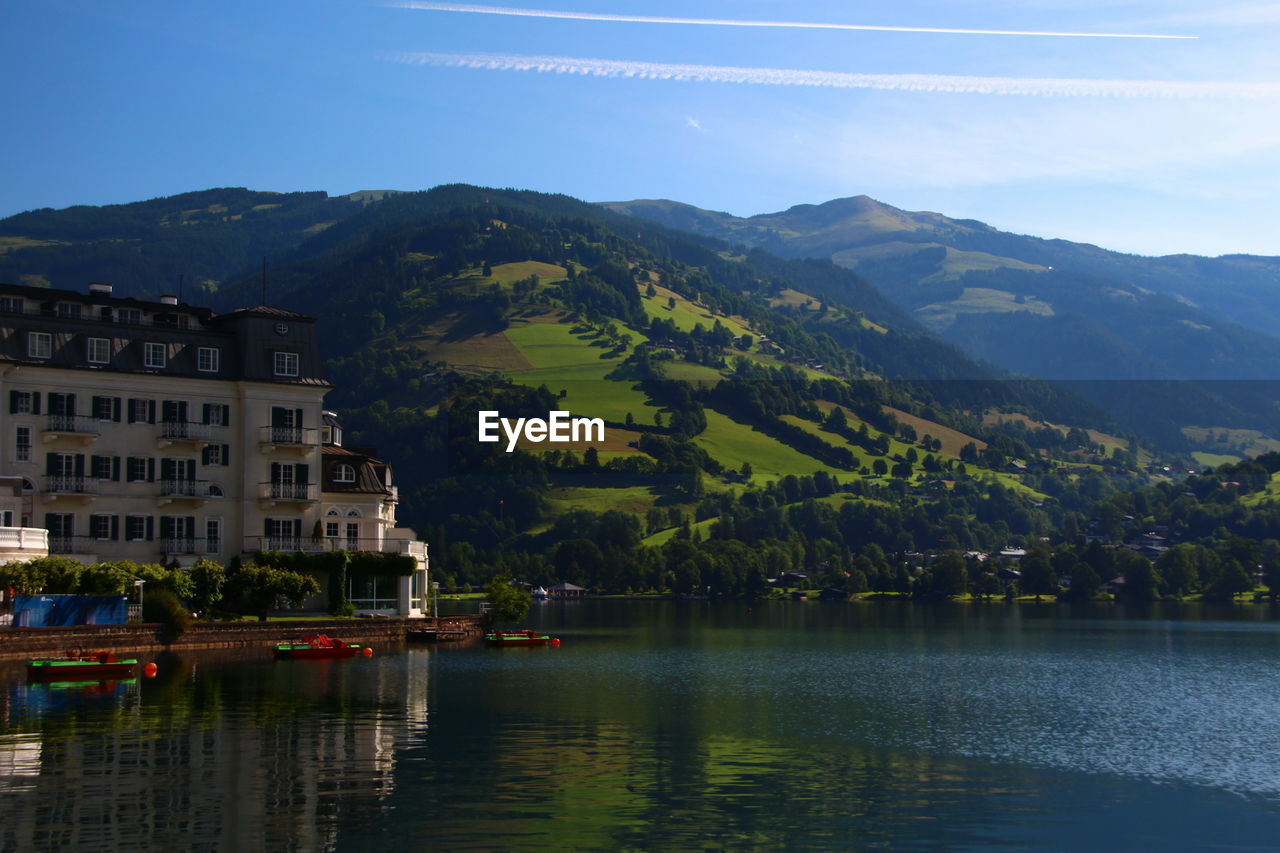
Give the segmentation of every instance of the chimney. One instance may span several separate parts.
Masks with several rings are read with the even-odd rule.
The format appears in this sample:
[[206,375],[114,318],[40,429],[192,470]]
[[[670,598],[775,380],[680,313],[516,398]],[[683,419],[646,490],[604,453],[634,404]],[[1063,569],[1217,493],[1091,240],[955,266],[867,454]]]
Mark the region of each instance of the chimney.
[[160,296],[160,303],[168,305],[178,305],[178,300],[175,295],[167,294]]
[[107,283],[93,282],[88,283],[88,293],[106,296],[112,296],[113,285]]

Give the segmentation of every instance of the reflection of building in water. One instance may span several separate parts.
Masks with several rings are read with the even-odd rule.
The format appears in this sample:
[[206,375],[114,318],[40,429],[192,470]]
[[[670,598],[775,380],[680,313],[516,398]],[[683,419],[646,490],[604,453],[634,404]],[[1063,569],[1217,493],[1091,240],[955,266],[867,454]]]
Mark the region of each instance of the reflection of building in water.
[[16,733],[0,738],[0,776],[12,776],[12,784],[0,784],[0,850],[82,849],[101,850],[177,849],[230,850],[327,849],[336,843],[339,820],[375,816],[393,790],[397,753],[424,737],[427,719],[427,672],[420,659],[410,668],[411,656],[403,655],[373,665],[342,668],[346,662],[254,668],[243,681],[227,669],[167,683],[142,685],[140,702],[125,696],[80,701],[61,714],[52,706],[26,723],[17,703],[10,709]]

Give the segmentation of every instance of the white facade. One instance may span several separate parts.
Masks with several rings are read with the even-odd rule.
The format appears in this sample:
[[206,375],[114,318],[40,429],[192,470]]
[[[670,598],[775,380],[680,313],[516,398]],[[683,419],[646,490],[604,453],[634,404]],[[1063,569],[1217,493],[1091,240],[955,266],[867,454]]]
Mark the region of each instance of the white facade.
[[48,530],[48,551],[86,561],[125,559],[140,562],[249,559],[257,550],[382,551],[412,554],[419,562],[412,576],[375,583],[372,596],[351,596],[368,611],[421,615],[427,568],[426,548],[409,529],[395,527],[397,495],[388,466],[370,455],[342,449],[336,421],[324,418],[323,399],[327,391],[312,318],[272,308],[239,309],[223,316],[169,299],[156,303],[114,298],[100,285],[86,294],[0,284],[0,474],[18,485],[12,526]]

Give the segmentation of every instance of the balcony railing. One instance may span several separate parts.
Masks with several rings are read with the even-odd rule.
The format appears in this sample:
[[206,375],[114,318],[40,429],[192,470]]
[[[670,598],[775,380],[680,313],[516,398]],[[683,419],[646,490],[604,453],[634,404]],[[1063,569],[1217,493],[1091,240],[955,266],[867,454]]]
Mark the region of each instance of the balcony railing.
[[209,440],[212,436],[212,425],[194,422],[180,421],[162,421],[160,425],[162,438],[173,440]]
[[164,497],[185,497],[203,499],[224,497],[221,489],[204,480],[170,479],[160,480],[159,487],[160,495]]
[[79,475],[47,475],[44,479],[44,492],[54,494],[97,494],[99,490],[98,480]]
[[9,527],[0,527],[0,555],[10,551],[48,551],[49,535],[47,530],[43,528]]
[[173,330],[192,331],[204,331],[204,327],[194,318],[180,312],[152,316],[141,315],[135,319],[131,317],[123,317],[114,312],[108,316],[85,311],[76,316],[61,315],[54,309],[25,307],[21,311],[10,308],[0,308],[0,313],[43,317],[84,322],[105,323],[152,327],[160,327]]
[[261,436],[260,441],[264,444],[280,446],[319,446],[321,435],[320,430],[313,428],[270,426],[265,426],[260,429]]
[[184,555],[206,555],[221,553],[221,538],[179,537],[171,537],[160,540],[162,552],[167,556]]
[[362,552],[375,552],[401,554],[422,558],[426,558],[426,543],[418,540],[334,537],[316,538],[312,537],[265,536],[261,537],[246,537],[244,550],[248,552],[263,551],[309,552],[314,553],[343,551]]
[[91,536],[61,535],[49,535],[49,554],[71,554],[90,553],[96,548],[96,544],[99,540]]
[[317,485],[309,483],[293,483],[269,482],[260,484],[260,496],[264,499],[280,501],[314,502],[318,499]]
[[101,431],[100,422],[96,419],[84,416],[73,415],[47,414],[45,421],[44,432],[90,435],[99,435]]

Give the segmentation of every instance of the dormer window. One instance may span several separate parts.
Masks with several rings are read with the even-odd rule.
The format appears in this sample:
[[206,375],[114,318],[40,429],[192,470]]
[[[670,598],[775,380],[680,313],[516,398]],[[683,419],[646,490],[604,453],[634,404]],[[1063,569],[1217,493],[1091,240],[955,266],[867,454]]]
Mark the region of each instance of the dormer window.
[[163,369],[166,365],[166,349],[164,343],[148,342],[144,342],[144,367],[151,369]]
[[297,353],[285,352],[278,351],[274,353],[274,373],[276,376],[295,377],[299,376],[299,357]]
[[336,483],[355,483],[355,471],[352,465],[344,463],[337,463],[333,469],[333,481]]

